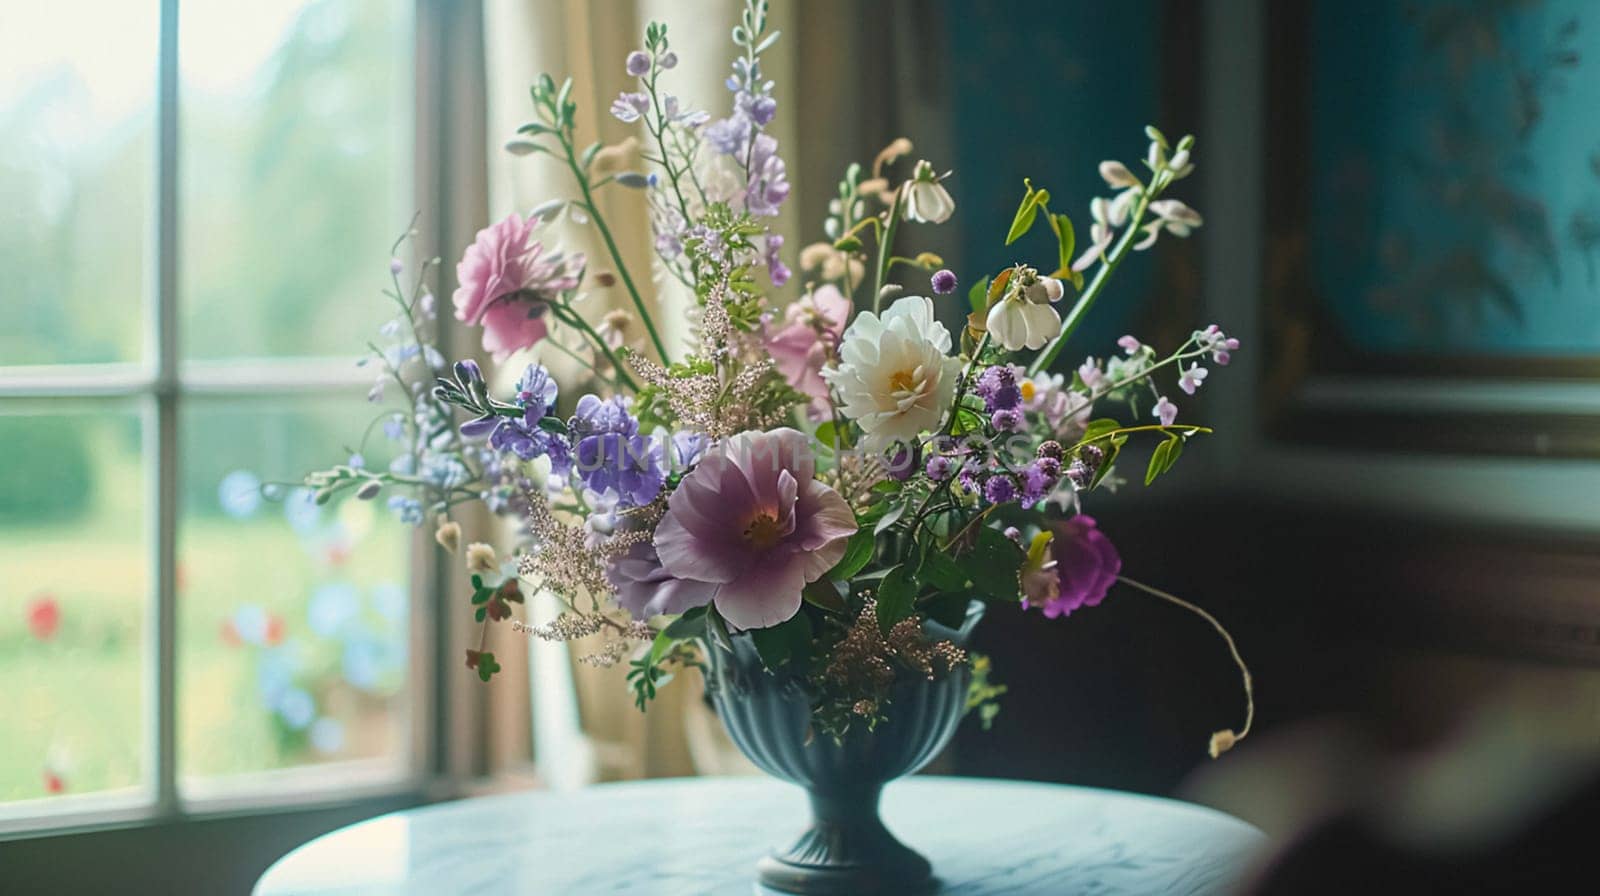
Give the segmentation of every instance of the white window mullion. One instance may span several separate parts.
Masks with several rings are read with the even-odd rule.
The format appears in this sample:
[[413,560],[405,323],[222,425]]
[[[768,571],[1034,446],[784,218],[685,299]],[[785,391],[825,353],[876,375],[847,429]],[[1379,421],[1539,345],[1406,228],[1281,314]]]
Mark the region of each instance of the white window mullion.
[[157,104],[156,251],[152,337],[156,365],[153,392],[155,424],[146,443],[154,442],[155,471],[151,503],[155,592],[149,629],[152,640],[150,680],[154,714],[150,745],[155,774],[155,810],[158,817],[178,813],[176,737],[176,599],[176,540],[178,484],[178,213],[178,119],[179,113],[178,0],[162,0]]

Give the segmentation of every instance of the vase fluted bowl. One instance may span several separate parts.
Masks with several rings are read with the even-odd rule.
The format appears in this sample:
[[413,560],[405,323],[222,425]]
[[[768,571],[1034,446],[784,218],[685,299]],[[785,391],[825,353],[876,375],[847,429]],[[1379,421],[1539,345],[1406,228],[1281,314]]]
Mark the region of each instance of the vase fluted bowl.
[[[770,854],[757,865],[761,884],[771,889],[798,894],[840,894],[917,893],[931,888],[933,881],[930,862],[895,838],[878,816],[879,797],[886,783],[924,767],[949,743],[964,713],[971,672],[965,665],[929,680],[912,676],[896,683],[885,710],[886,718],[870,731],[863,725],[852,726],[842,741],[811,732],[811,700],[795,675],[765,672],[749,635],[735,635],[730,649],[714,647],[708,650],[708,693],[735,746],[765,773],[805,788],[810,797],[812,824],[791,847]],[[964,646],[982,615],[983,604],[973,601],[959,630],[925,621],[928,637]]]

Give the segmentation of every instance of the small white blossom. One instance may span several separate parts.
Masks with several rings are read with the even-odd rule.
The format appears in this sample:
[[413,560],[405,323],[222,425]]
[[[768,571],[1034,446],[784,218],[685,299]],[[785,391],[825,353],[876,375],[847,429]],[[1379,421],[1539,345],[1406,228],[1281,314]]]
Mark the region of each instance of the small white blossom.
[[1123,163],[1113,160],[1101,161],[1098,169],[1101,176],[1112,189],[1121,189],[1141,186],[1141,183]]
[[942,223],[948,220],[954,212],[954,200],[940,182],[944,177],[936,175],[932,165],[926,161],[918,161],[911,183],[906,184],[903,210],[905,219],[928,223]]
[[1009,351],[1041,348],[1060,331],[1061,317],[1050,304],[1029,301],[1017,293],[1009,293],[990,309],[986,322],[987,332]]

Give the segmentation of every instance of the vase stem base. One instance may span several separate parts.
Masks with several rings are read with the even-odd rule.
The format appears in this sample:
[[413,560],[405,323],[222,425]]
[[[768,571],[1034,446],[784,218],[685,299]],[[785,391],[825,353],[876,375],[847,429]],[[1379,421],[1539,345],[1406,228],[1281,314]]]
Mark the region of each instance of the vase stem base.
[[865,823],[849,825],[818,824],[804,834],[789,850],[763,858],[757,865],[761,885],[770,890],[808,896],[874,896],[878,894],[919,894],[932,892],[936,884],[929,861],[900,842],[874,817]]

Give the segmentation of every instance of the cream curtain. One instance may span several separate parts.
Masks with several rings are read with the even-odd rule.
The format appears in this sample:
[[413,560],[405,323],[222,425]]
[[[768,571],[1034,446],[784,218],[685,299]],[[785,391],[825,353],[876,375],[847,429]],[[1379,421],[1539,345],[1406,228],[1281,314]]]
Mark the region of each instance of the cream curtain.
[[[622,65],[627,52],[640,48],[645,23],[664,21],[680,64],[669,74],[668,88],[690,105],[724,115],[731,97],[723,84],[735,51],[728,37],[744,0],[484,0],[490,218],[526,211],[548,199],[575,195],[570,175],[542,155],[515,157],[499,149],[532,114],[527,89],[542,73],[573,77],[579,142],[616,144],[639,131],[606,112],[616,94],[633,86]],[[820,223],[843,167],[850,160],[866,161],[910,124],[930,137],[918,150],[943,150],[939,73],[915,51],[937,21],[931,2],[920,0],[867,3],[838,0],[772,0],[769,22],[785,36],[764,58],[767,76],[777,81],[778,116],[772,128],[787,161],[794,190],[778,222],[791,262],[803,243],[820,237]],[[534,643],[528,658],[524,645],[503,645],[508,670],[531,669],[530,691],[502,688],[488,717],[493,767],[514,767],[532,752],[543,782],[555,787],[576,786],[593,780],[739,771],[750,767],[728,744],[703,702],[700,677],[692,672],[667,687],[647,715],[631,706],[622,668],[602,671],[575,664],[563,646]],[[651,239],[642,196],[613,188],[596,198],[623,255],[674,352],[683,348],[682,310],[689,299],[679,284],[656,282],[650,275]],[[563,245],[587,252],[592,271],[613,267],[593,228],[564,224]],[[590,295],[591,315],[631,304],[620,287]],[[558,369],[560,357],[540,359]]]

